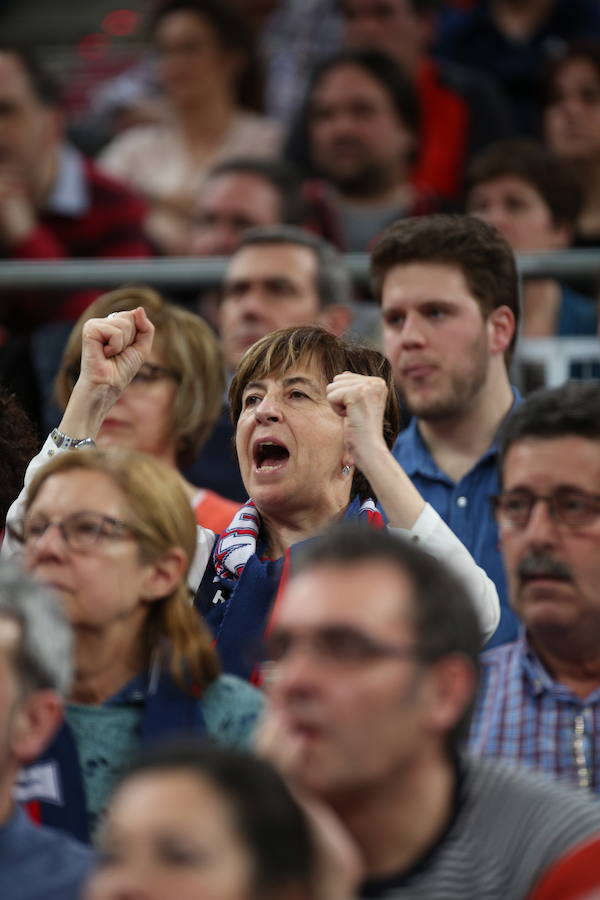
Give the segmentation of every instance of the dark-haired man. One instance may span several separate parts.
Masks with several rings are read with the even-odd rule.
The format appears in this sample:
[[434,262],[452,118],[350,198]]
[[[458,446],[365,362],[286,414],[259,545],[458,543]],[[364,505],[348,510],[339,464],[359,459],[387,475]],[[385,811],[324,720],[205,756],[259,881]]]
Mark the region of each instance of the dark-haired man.
[[388,54],[407,74],[413,83],[418,95],[421,124],[420,145],[417,163],[412,175],[414,182],[446,197],[454,197],[460,190],[467,159],[492,141],[510,136],[512,128],[510,110],[498,87],[487,77],[451,63],[434,60],[429,51],[437,31],[438,13],[442,4],[437,0],[341,0],[340,5],[345,27],[345,41],[348,46],[367,48]]
[[[101,174],[94,165],[64,140],[64,123],[57,89],[35,60],[15,49],[0,47],[0,258],[19,260],[61,260],[73,258],[148,257],[151,251],[143,232],[145,205],[123,186]],[[49,393],[71,322],[98,296],[98,290],[28,291],[3,291],[0,303],[0,380],[16,392],[33,417],[38,415],[38,392]],[[36,338],[33,353],[29,353],[27,338],[9,337],[21,334],[28,335],[43,323],[51,323]],[[34,364],[36,369],[35,380],[31,368]]]
[[299,181],[293,170],[282,161],[240,157],[223,163],[215,167],[209,174],[197,197],[189,239],[189,255],[231,255],[237,248],[243,233],[249,228],[282,224],[301,225],[304,217],[304,208]]
[[397,439],[393,453],[424,497],[437,510],[496,584],[501,602],[501,622],[491,644],[514,639],[517,629],[517,619],[507,603],[503,566],[497,545],[498,539],[489,499],[498,489],[495,437],[499,425],[516,400],[506,371],[515,339],[519,311],[518,280],[513,253],[504,239],[492,228],[470,217],[437,215],[398,222],[387,231],[373,251],[372,264],[374,287],[382,309],[384,351],[391,362],[397,386],[413,419]]
[[[124,187],[99,173],[95,166],[64,141],[64,124],[57,90],[35,61],[15,50],[0,48],[0,257],[23,260],[86,257],[123,257],[146,256],[150,253],[142,228],[145,211],[143,204]],[[36,295],[9,306],[4,297],[1,315],[6,325],[7,316],[23,328],[42,321],[75,318],[97,294],[88,290],[64,295]]]
[[318,183],[309,185],[308,198],[320,213],[324,233],[339,247],[349,251],[362,251],[391,222],[401,217],[427,213],[437,207],[432,192],[423,191],[411,183],[410,174],[419,144],[419,117],[418,100],[408,76],[391,59],[376,51],[364,50],[347,50],[331,58],[321,65],[314,76],[307,102],[309,153],[312,171],[327,184],[321,187]]
[[499,757],[545,773],[596,793],[600,791],[600,757],[597,751],[600,726],[600,384],[594,381],[568,383],[562,387],[530,395],[508,419],[500,434],[501,490],[495,504],[511,602],[524,627],[515,642],[484,653],[482,690],[471,736],[472,752]]
[[279,602],[267,644],[270,707],[263,740],[291,778],[336,811],[363,854],[366,877],[361,898],[418,898],[523,900],[544,871],[561,855],[600,829],[600,810],[592,801],[528,774],[514,772],[494,762],[466,760],[459,751],[477,681],[479,630],[469,598],[442,565],[413,545],[378,530],[342,528],[314,541],[293,572]]

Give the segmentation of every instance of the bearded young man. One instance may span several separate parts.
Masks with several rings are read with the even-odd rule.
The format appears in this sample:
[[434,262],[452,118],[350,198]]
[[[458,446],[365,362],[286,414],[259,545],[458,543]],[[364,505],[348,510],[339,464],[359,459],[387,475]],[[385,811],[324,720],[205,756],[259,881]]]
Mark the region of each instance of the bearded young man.
[[394,444],[393,454],[428,502],[435,508],[495,582],[501,601],[501,622],[489,646],[515,639],[518,622],[507,601],[504,569],[498,547],[498,535],[488,498],[498,492],[496,431],[519,397],[510,384],[507,366],[514,346],[519,314],[518,278],[512,250],[498,232],[481,222],[465,216],[435,215],[397,222],[386,231],[372,253],[372,272],[375,291],[382,307],[384,352],[390,360],[403,402],[413,418]]

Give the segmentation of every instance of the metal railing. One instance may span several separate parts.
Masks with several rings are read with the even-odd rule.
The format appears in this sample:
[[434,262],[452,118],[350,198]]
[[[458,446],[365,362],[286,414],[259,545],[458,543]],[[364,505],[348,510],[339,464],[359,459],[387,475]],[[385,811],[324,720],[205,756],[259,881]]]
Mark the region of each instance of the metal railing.
[[[192,258],[184,257],[135,260],[117,260],[85,259],[61,261],[24,261],[0,260],[0,291],[4,288],[68,289],[90,287],[109,288],[128,283],[148,283],[158,288],[198,288],[219,284],[229,261],[224,257]],[[518,271],[523,278],[545,277],[566,278],[581,277],[592,278],[600,273],[600,248],[570,250],[557,252],[517,254]],[[368,254],[346,254],[345,259],[352,277],[365,280],[368,276],[369,260]]]

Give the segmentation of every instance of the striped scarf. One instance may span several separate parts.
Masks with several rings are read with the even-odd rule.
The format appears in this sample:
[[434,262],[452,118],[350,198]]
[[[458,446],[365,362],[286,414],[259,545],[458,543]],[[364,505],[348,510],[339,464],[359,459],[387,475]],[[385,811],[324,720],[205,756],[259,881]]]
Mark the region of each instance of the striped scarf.
[[[259,513],[251,499],[245,505],[238,510],[229,526],[217,539],[213,553],[213,561],[216,573],[225,583],[233,587],[239,579],[249,559],[255,554],[261,523]],[[382,517],[373,500],[369,498],[362,503],[355,515],[375,528],[382,528],[384,523]]]

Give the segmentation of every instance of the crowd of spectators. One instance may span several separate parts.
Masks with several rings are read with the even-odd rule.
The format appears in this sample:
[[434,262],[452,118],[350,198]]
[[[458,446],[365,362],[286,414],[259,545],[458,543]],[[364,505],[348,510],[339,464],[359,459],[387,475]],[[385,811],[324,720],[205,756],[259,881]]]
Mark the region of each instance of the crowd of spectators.
[[[600,886],[600,501],[600,288],[588,271],[519,280],[516,254],[600,247],[600,12],[593,0],[158,0],[149,5],[145,50],[136,66],[99,87],[89,114],[103,114],[101,147],[71,127],[58,84],[42,66],[43,50],[0,43],[0,268],[5,261],[227,257],[222,282],[160,293],[147,284],[48,290],[12,286],[0,295],[0,895],[8,900],[171,900],[400,900],[586,900]],[[522,342],[583,339],[599,345],[587,381],[574,361],[569,382],[524,396],[511,367]],[[369,253],[369,281],[353,280],[343,253]]]

